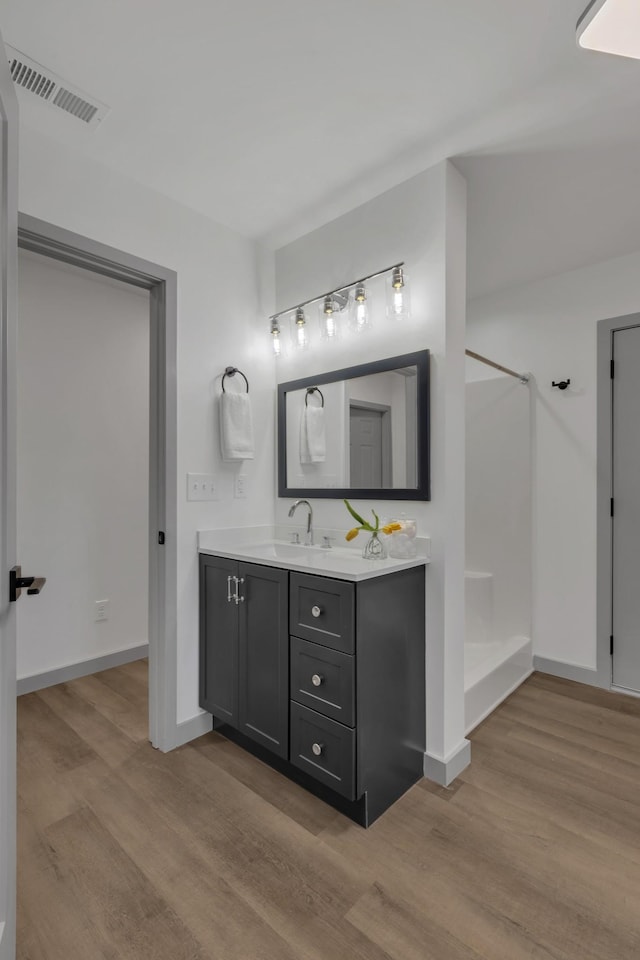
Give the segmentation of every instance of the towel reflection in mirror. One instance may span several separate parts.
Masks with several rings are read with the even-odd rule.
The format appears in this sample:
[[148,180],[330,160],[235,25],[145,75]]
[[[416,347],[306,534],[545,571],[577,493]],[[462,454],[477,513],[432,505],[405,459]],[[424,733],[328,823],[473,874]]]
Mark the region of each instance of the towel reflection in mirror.
[[321,392],[317,389],[311,388],[306,391],[305,403],[302,409],[300,424],[300,464],[323,463],[326,458],[326,439],[324,402]]

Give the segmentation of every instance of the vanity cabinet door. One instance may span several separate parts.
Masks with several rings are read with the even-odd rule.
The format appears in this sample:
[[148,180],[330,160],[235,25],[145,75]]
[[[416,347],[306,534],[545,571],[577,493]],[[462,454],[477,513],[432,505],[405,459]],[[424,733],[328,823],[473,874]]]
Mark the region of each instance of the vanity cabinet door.
[[239,592],[242,602],[238,605],[239,617],[239,728],[241,732],[279,756],[286,759],[288,755],[289,650],[288,641],[288,571],[242,562],[238,566],[240,579]]
[[232,598],[235,588],[234,577],[238,572],[238,561],[210,556],[200,556],[200,706],[211,713],[218,719],[234,727],[238,728],[238,608]]

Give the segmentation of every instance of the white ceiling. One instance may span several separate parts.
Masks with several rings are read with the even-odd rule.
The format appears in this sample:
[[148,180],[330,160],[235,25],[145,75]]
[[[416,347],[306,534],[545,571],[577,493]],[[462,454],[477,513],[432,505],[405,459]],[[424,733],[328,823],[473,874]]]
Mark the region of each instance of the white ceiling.
[[[575,24],[587,0],[215,0],[0,0],[0,27],[6,41],[112,107],[112,112],[95,132],[32,99],[22,98],[23,122],[114,169],[249,236],[283,241],[447,156],[462,156],[460,167],[470,181],[470,264],[472,292],[484,292],[536,273],[540,265],[525,267],[510,238],[514,232],[534,250],[546,228],[545,211],[533,202],[537,219],[532,241],[523,222],[530,216],[527,197],[536,165],[541,162],[553,196],[545,209],[550,217],[564,201],[569,222],[584,201],[585,180],[606,171],[596,190],[618,211],[631,184],[636,192],[640,157],[640,63],[582,51],[575,45]],[[638,222],[627,207],[626,222],[618,233],[613,212],[605,230],[616,252],[625,252]],[[597,244],[587,242],[581,219],[578,256],[598,259]],[[492,242],[508,263],[496,262],[487,239],[488,227]],[[551,246],[542,251],[555,267]]]

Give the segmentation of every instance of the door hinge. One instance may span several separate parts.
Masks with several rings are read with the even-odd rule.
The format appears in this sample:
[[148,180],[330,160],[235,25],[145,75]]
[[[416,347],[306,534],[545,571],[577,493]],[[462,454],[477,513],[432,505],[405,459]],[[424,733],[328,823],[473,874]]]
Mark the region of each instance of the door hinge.
[[158,544],[160,545],[164,545],[165,543],[165,535],[164,531],[159,531],[158,534]]
[[615,360],[611,359],[610,364],[610,378],[614,380],[614,361]]
[[612,657],[614,650],[614,638],[612,634],[610,637],[610,654]]
[[610,516],[614,518],[614,500],[612,497],[610,500]]

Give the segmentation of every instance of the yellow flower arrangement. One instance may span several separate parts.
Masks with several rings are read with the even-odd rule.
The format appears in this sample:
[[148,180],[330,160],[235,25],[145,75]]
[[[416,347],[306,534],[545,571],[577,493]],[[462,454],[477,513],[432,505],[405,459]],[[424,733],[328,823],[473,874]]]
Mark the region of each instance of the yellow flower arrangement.
[[375,526],[365,520],[357,513],[346,499],[344,501],[346,508],[359,525],[351,529],[346,533],[345,538],[348,542],[354,539],[358,534],[361,529],[376,534],[381,531],[383,534],[389,535],[398,530],[402,529],[401,524],[397,522],[392,522],[387,524],[380,528],[380,521],[378,516],[372,508],[372,513],[375,520]]

